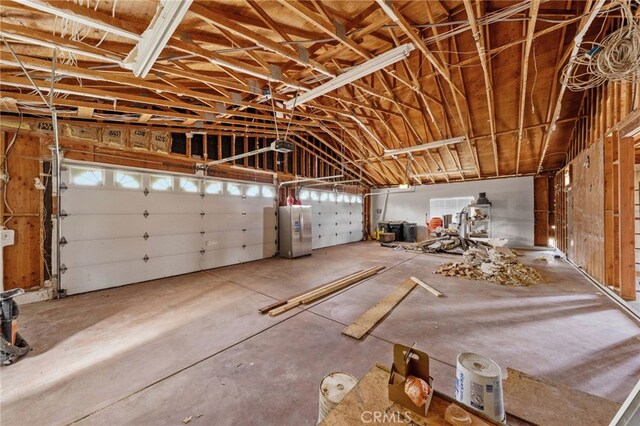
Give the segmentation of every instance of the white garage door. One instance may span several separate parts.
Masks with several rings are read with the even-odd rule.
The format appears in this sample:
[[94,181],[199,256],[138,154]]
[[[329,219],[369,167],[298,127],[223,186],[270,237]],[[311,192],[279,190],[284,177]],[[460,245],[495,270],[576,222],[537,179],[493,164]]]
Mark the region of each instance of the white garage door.
[[61,284],[68,294],[80,293],[270,257],[276,255],[276,188],[272,185],[197,177],[190,175],[155,172],[126,168],[113,168],[89,163],[65,162],[62,178],[67,189],[62,192],[61,202],[63,212],[61,258],[62,269]]
[[312,247],[314,249],[359,241],[363,239],[363,215],[362,196],[347,193],[302,189],[299,195],[302,205],[310,205],[312,209],[312,236],[313,240]]

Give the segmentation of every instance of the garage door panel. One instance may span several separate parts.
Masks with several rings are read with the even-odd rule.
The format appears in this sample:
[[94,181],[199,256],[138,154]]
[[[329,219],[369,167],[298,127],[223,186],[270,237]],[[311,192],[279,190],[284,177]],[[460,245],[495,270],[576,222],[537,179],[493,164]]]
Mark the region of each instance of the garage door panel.
[[143,215],[119,214],[113,215],[70,215],[62,219],[62,223],[61,227],[63,236],[69,241],[112,238],[123,238],[144,235],[144,229],[145,219]]
[[70,242],[61,247],[61,258],[67,268],[103,264],[107,264],[130,261],[143,258],[145,254],[145,240],[141,237],[135,237],[133,238],[118,238],[95,240],[87,240]]
[[202,230],[202,217],[198,214],[185,214],[181,215],[149,215],[144,226],[147,233],[152,236],[186,234],[197,233]]
[[245,222],[243,216],[237,213],[232,213],[228,214],[206,214],[203,219],[203,230],[206,232],[232,230],[230,229],[239,230],[243,228]]
[[91,266],[73,268],[69,268],[60,276],[68,295],[109,288],[147,280],[147,273],[145,263],[142,259],[125,262],[121,262],[114,264],[106,264]]
[[244,250],[244,254],[243,261],[247,262],[275,256],[276,252],[276,246],[273,244],[252,244],[247,246]]
[[235,247],[237,248],[223,249],[207,249],[203,256],[202,256],[200,265],[202,269],[209,269],[241,263],[244,255],[242,247]]
[[147,239],[145,249],[148,256],[152,258],[164,256],[175,255],[198,252],[202,249],[202,236],[199,232],[195,234],[185,234],[158,236],[152,236]]
[[198,194],[189,194],[168,192],[170,193],[150,193],[146,202],[146,210],[151,214],[177,215],[186,214],[192,214],[195,212],[201,213],[202,209],[202,197]]
[[61,199],[61,207],[68,215],[79,214],[99,214],[103,215],[112,214],[129,214],[135,212],[143,213],[145,198],[143,192],[136,192],[129,190],[110,190],[102,188],[92,188],[72,187],[63,192]]
[[210,232],[206,232],[203,236],[203,242],[205,250],[211,248],[216,249],[226,247],[240,247],[245,233],[241,230],[226,230],[228,231]]
[[199,271],[202,255],[198,252],[196,253],[188,253],[170,256],[163,256],[154,258],[150,258],[146,264],[146,280],[156,279],[165,277],[172,276]]

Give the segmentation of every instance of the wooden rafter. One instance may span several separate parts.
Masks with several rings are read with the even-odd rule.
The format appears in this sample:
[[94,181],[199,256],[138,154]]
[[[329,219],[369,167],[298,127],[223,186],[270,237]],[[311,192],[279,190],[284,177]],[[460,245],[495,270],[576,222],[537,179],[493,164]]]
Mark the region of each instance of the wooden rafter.
[[522,142],[524,122],[525,102],[527,90],[528,66],[533,40],[540,2],[539,0],[532,0],[531,3],[530,14],[526,37],[526,41],[523,47],[523,58],[521,66],[520,92],[519,99],[518,129],[516,155],[516,175],[519,175],[520,158],[520,154]]

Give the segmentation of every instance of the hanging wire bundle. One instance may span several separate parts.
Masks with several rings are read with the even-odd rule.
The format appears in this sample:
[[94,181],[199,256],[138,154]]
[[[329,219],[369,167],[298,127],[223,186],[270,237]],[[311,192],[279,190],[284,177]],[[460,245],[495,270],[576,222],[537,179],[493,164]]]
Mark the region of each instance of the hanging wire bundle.
[[619,10],[622,16],[622,27],[609,35],[601,43],[582,43],[578,54],[567,63],[563,70],[562,81],[571,91],[581,91],[596,87],[608,81],[629,82],[636,82],[640,80],[640,20],[634,16],[631,7],[631,0],[621,0],[616,7],[609,9],[606,13]]

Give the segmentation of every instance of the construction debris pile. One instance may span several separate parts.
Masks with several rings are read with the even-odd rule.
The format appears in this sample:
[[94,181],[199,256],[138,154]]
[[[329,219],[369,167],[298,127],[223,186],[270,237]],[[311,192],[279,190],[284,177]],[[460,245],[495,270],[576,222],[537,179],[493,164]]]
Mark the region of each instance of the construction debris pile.
[[386,243],[381,243],[384,247],[400,248],[406,251],[416,251],[430,253],[438,253],[461,254],[465,253],[469,249],[481,247],[486,248],[491,248],[489,244],[461,237],[457,234],[447,234],[441,237],[432,237],[417,243],[400,242]]
[[484,246],[479,246],[473,247],[463,253],[463,262],[450,262],[439,266],[435,273],[447,276],[459,276],[475,280],[484,280],[494,282],[502,285],[519,286],[528,286],[543,283],[544,279],[536,269],[524,265],[517,260],[517,255],[511,250],[505,247],[488,247]]

